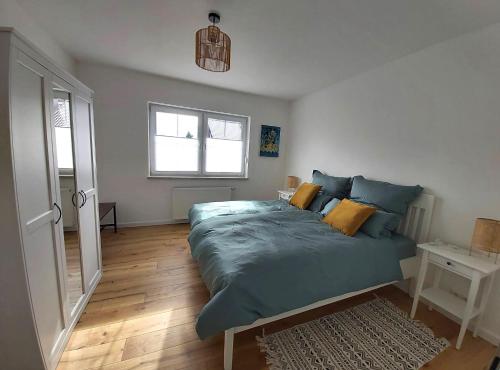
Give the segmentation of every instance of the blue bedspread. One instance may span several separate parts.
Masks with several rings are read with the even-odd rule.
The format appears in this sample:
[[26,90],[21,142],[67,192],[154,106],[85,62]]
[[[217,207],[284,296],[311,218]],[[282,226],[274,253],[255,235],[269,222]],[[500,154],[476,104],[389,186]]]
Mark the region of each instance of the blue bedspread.
[[[334,231],[327,225],[321,222],[318,214],[307,211],[299,211],[286,207],[282,210],[275,209],[264,211],[258,201],[254,208],[261,210],[257,212],[236,214],[230,212],[221,218],[219,203],[211,212],[208,205],[204,206],[200,216],[195,208],[190,214],[192,225],[189,241],[193,258],[198,262],[202,277],[211,294],[211,298],[201,311],[196,326],[197,333],[202,339],[232,327],[250,324],[259,318],[271,316],[310,304],[320,300],[403,278],[398,260],[415,254],[415,245],[413,241],[397,235],[392,238],[375,239],[359,233],[353,238]],[[235,207],[226,205],[230,210]]]

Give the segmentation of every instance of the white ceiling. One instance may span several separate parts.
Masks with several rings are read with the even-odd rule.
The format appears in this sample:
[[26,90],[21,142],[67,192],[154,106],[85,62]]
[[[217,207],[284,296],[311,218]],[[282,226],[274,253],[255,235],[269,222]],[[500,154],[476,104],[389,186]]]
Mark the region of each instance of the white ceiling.
[[[236,90],[277,97],[292,99],[363,72],[431,45],[500,21],[500,0],[232,0],[17,0],[22,7],[78,61],[94,61]],[[222,16],[221,29],[232,37],[232,69],[225,73],[213,73],[199,69],[194,62],[194,32],[208,24],[207,13],[215,8]]]

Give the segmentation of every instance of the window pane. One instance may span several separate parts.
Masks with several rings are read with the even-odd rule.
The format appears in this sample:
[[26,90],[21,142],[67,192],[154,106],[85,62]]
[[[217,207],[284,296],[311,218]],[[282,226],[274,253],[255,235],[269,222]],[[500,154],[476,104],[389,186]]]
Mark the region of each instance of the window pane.
[[56,143],[57,157],[58,169],[72,169],[73,167],[72,141],[71,134],[71,127],[55,127]]
[[224,120],[220,120],[209,118],[208,121],[208,137],[211,138],[223,139],[224,138],[225,128],[225,122]]
[[242,157],[243,141],[237,141],[207,138],[206,147],[206,166],[205,171],[215,173],[240,173],[242,170]]
[[177,136],[177,114],[160,112],[156,112],[156,135],[173,136]]
[[71,125],[69,99],[55,98],[53,102],[54,104],[54,127],[70,127]]
[[198,138],[198,116],[172,113],[158,112],[156,114],[156,135],[187,138]]
[[240,122],[226,121],[226,131],[225,135],[226,139],[231,140],[241,140],[243,139],[242,134],[242,125]]
[[178,115],[178,136],[188,138],[198,138],[198,116],[182,115]]
[[242,140],[242,124],[239,122],[228,121],[210,118],[208,118],[208,138],[231,140]]
[[160,136],[155,136],[155,171],[162,171],[189,172],[195,172],[199,170],[198,165],[199,141],[194,139],[168,137]]

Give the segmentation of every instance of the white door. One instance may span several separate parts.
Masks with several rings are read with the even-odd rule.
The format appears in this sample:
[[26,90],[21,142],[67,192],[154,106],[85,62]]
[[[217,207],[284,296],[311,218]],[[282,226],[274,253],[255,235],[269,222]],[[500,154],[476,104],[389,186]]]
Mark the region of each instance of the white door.
[[76,92],[73,100],[74,112],[74,127],[76,134],[75,156],[76,158],[76,177],[78,190],[83,195],[83,199],[79,206],[79,219],[80,241],[82,250],[83,264],[83,271],[86,293],[98,277],[101,270],[100,235],[97,194],[95,173],[94,169],[95,165],[95,159],[93,135],[93,119],[92,102],[91,97],[80,93]]
[[12,136],[16,178],[16,187],[23,244],[23,249],[31,299],[39,340],[47,367],[54,368],[53,357],[61,343],[62,335],[65,328],[63,295],[61,290],[63,285],[59,274],[61,263],[61,255],[58,249],[58,232],[63,223],[55,224],[60,218],[60,205],[56,204],[53,180],[52,140],[48,113],[49,109],[47,98],[50,94],[48,87],[49,72],[23,53],[16,51],[12,75]]

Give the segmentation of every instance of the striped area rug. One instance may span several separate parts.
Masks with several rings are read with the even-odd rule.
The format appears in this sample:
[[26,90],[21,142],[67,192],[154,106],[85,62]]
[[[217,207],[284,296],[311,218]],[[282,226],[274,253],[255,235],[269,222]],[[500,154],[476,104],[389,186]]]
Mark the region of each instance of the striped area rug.
[[449,344],[447,340],[436,338],[430,329],[420,322],[409,319],[407,314],[385,299],[378,298],[340,312],[263,337],[256,337],[261,349],[265,354],[271,370],[318,370],[323,369],[334,370],[398,370],[409,370],[418,369],[442,352]]

